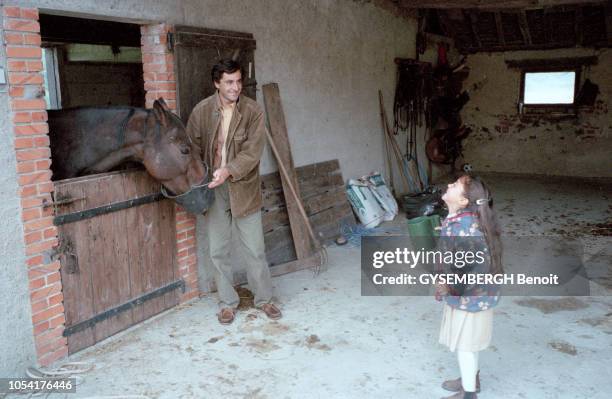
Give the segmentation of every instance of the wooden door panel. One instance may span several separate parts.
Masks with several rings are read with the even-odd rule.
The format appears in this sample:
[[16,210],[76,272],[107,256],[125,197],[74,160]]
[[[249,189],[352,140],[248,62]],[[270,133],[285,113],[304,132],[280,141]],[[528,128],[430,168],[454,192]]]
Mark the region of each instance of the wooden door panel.
[[[73,353],[164,310],[177,304],[179,297],[176,289],[138,304],[116,311],[118,307],[176,281],[176,238],[174,216],[174,203],[167,200],[158,201],[81,219],[73,222],[60,224],[58,228],[61,244],[67,245],[73,255],[61,254],[61,272],[66,313],[66,328],[74,330],[83,325],[88,326],[68,335],[69,352]],[[77,212],[91,213],[91,209],[159,193],[160,187],[144,170],[110,173],[60,181],[55,183],[56,203],[67,198],[79,199],[64,205],[56,206],[56,217]],[[95,322],[90,327],[89,323],[93,318]],[[111,315],[99,316],[110,311]],[[77,260],[76,267],[70,262]]]
[[174,48],[177,78],[177,94],[179,115],[186,124],[193,108],[198,102],[215,93],[215,88],[212,81],[211,72],[213,65],[223,58],[234,58],[241,66],[243,73],[243,94],[255,100],[256,96],[256,85],[254,55],[256,44],[252,34],[183,26],[176,26],[174,36]]

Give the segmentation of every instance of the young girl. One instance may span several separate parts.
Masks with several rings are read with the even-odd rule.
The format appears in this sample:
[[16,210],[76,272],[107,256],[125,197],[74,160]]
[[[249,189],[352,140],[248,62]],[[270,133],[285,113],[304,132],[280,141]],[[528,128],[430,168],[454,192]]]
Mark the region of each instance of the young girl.
[[[457,355],[461,378],[446,381],[442,384],[443,388],[456,393],[446,399],[468,399],[477,398],[476,393],[480,391],[478,353],[489,346],[492,332],[493,310],[499,299],[499,287],[490,285],[438,285],[436,291],[436,298],[444,297],[445,301],[439,341]],[[457,274],[466,273],[485,273],[498,274],[503,273],[501,257],[500,231],[492,204],[490,192],[480,179],[464,175],[450,185],[442,198],[448,207],[449,215],[442,223],[440,235],[443,246],[451,246],[455,251],[468,249],[472,251],[481,251],[485,254],[483,263],[475,268],[468,266],[461,268],[452,265],[444,272]]]

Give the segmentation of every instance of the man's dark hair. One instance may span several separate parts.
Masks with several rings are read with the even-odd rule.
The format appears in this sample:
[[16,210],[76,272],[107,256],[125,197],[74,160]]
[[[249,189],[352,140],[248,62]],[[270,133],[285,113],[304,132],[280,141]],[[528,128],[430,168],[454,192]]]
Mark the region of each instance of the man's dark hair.
[[220,82],[223,74],[224,73],[230,74],[241,70],[239,63],[229,58],[223,59],[213,66],[211,74],[213,82]]

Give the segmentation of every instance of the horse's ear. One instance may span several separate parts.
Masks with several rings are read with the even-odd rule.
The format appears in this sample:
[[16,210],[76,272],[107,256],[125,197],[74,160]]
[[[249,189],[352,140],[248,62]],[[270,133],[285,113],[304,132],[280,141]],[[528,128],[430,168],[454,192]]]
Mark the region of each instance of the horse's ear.
[[155,100],[153,106],[153,111],[156,118],[160,123],[163,126],[167,126],[168,121],[168,117],[166,113],[166,112],[170,112],[163,98],[162,98]]

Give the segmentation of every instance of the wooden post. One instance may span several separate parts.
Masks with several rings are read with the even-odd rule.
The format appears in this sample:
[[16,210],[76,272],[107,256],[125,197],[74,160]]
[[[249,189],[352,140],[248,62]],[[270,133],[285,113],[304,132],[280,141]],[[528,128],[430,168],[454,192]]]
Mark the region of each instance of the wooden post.
[[261,86],[264,96],[264,100],[270,128],[270,133],[275,143],[279,153],[279,158],[276,160],[283,165],[287,171],[291,182],[286,181],[284,174],[281,174],[281,180],[287,208],[292,235],[298,260],[309,257],[312,252],[313,244],[308,234],[307,228],[302,217],[296,200],[289,190],[291,185],[296,191],[297,196],[300,196],[299,189],[287,133],[287,129],[278,86],[275,82]]

